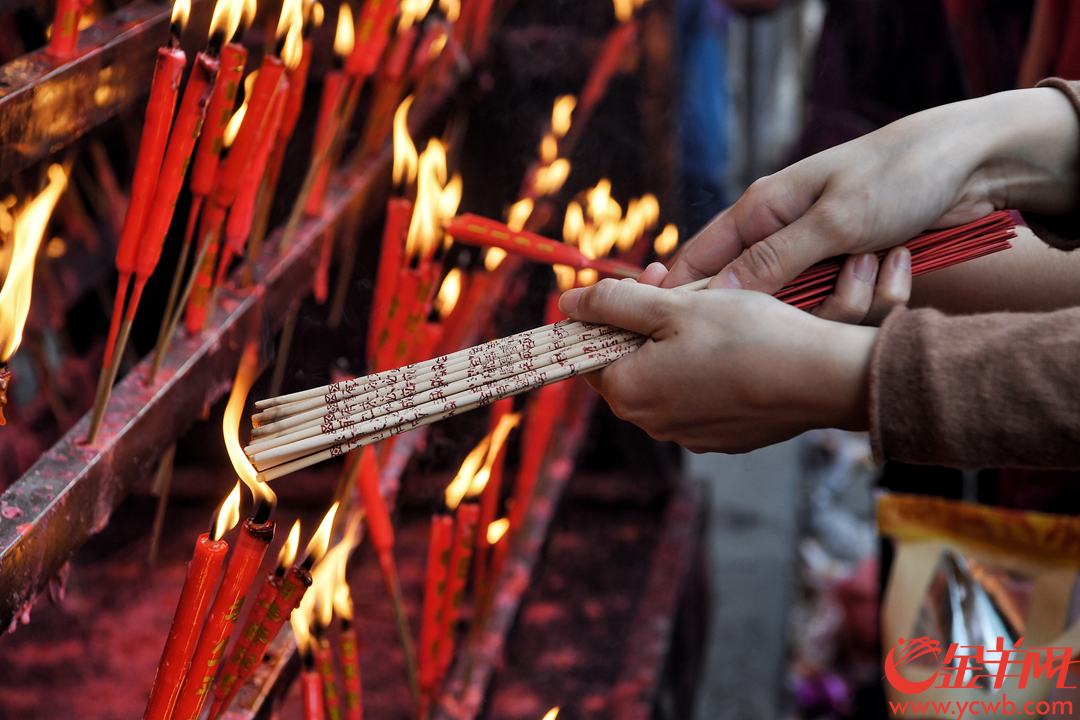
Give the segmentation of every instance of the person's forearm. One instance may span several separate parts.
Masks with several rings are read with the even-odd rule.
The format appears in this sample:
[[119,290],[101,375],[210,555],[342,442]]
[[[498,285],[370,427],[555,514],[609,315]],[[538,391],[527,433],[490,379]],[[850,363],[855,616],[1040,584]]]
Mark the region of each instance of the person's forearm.
[[1020,227],[1012,249],[923,275],[913,280],[911,302],[912,307],[933,307],[949,314],[1007,311],[1048,311],[1080,305],[1080,251],[1065,252],[1049,247],[1026,228]]

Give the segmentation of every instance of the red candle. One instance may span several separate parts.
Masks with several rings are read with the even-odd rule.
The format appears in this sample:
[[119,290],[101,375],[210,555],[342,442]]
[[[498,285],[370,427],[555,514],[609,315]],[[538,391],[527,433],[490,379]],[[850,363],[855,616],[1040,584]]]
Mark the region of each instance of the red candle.
[[[312,156],[317,157],[328,147],[336,132],[336,113],[345,84],[345,73],[338,70],[331,70],[325,75],[319,112],[317,117]],[[306,203],[304,212],[309,217],[317,216],[320,212],[325,191],[328,181],[331,163],[324,161],[319,168]]]
[[405,242],[413,210],[413,202],[404,198],[393,198],[388,201],[378,269],[371,309],[367,342],[367,347],[370,369],[379,369],[376,360],[379,348],[389,341],[387,326],[387,319],[396,312],[397,300],[395,296],[398,275],[401,268]]
[[323,701],[322,682],[320,674],[314,664],[314,659],[309,651],[304,657],[304,667],[301,672],[301,680],[300,684],[302,703],[302,714],[303,720],[325,720]]
[[456,626],[460,616],[473,548],[473,544],[480,511],[478,502],[461,502],[456,512],[455,530],[441,620],[440,631],[437,684],[441,684],[443,678],[449,667],[453,654]]
[[132,186],[132,190],[122,229],[116,257],[116,265],[120,275],[104,360],[106,368],[112,361],[112,355],[124,309],[124,301],[131,276],[135,274],[140,243],[150,210],[167,145],[181,77],[186,61],[185,53],[179,49],[159,48]]
[[339,655],[342,667],[344,698],[344,714],[345,720],[362,720],[363,715],[362,696],[362,687],[358,659],[358,639],[356,631],[351,622],[348,618],[343,618],[339,635]]
[[420,290],[421,278],[419,268],[400,267],[398,272],[394,295],[385,314],[385,327],[379,335],[379,344],[376,348],[376,360],[372,369],[381,371],[406,364],[396,362],[397,358],[407,356],[411,338],[407,333],[407,326],[410,318],[414,313],[415,300]]
[[189,670],[174,711],[175,720],[196,720],[207,697],[218,665],[225,650],[246,596],[258,571],[266,550],[274,535],[274,522],[255,523],[253,519],[248,519],[244,524],[221,585],[215,598],[196,648]]
[[220,174],[215,192],[215,199],[220,206],[227,208],[231,207],[237,196],[244,176],[244,170],[250,163],[259,141],[263,125],[269,115],[277,94],[277,90],[285,72],[285,64],[281,59],[267,54],[263,59],[258,76],[254,84],[245,115]]
[[638,26],[636,21],[622,23],[609,32],[597,55],[585,85],[580,95],[580,100],[575,118],[575,125],[580,127],[584,126],[595,107],[603,97],[611,78],[617,70],[626,48],[634,42],[637,36]]
[[[506,444],[502,444],[492,465],[489,477],[480,497],[480,513],[477,528],[473,587],[478,595],[485,584],[489,547],[487,540],[487,528],[495,520],[499,507],[506,450]],[[489,422],[489,433],[493,434],[501,419],[513,411],[514,398],[505,398],[494,403],[491,407]]]
[[553,431],[562,413],[565,397],[565,388],[570,383],[556,383],[539,389],[528,413],[528,419],[523,436],[523,448],[514,496],[514,503],[510,513],[510,529],[514,532],[520,529],[530,503],[536,483],[548,449]]
[[286,103],[289,98],[289,80],[283,76],[271,104],[271,108],[257,135],[256,148],[249,163],[244,167],[240,189],[232,207],[225,230],[225,242],[213,286],[219,286],[234,257],[243,255],[254,219],[255,205],[267,164],[282,122]]
[[[481,600],[482,604],[480,616],[486,615],[491,606],[500,576],[504,566],[510,543],[505,529],[500,527],[501,533],[495,542],[491,543],[492,551],[492,556],[483,596]],[[492,529],[489,525],[488,538],[490,542]]]
[[477,6],[470,41],[470,50],[472,57],[479,57],[486,53],[489,34],[489,28],[494,7],[494,0],[476,0]]
[[[301,114],[313,52],[313,40],[305,39],[303,43],[303,51],[300,62],[296,68],[287,71],[287,78],[289,82],[289,93],[276,143],[279,161],[284,158],[284,150],[292,136]],[[276,184],[277,174],[280,170],[280,163],[275,168],[273,179]]]
[[228,544],[223,540],[212,540],[208,532],[198,537],[170,631],[163,651],[147,707],[144,716],[144,720],[168,720],[177,697],[207,609],[228,549]]
[[356,34],[354,47],[346,62],[346,69],[349,74],[355,76],[359,85],[374,73],[390,39],[390,27],[397,13],[397,3],[393,0],[368,0],[364,5],[356,25]]
[[419,717],[426,717],[427,704],[434,699],[438,670],[439,646],[445,595],[447,590],[447,578],[453,541],[454,520],[449,514],[435,514],[432,519],[425,579],[422,618],[421,624],[419,665],[422,709]]
[[387,506],[380,487],[380,475],[376,453],[374,446],[367,446],[359,450],[358,484],[365,509],[365,519],[371,541],[381,559],[385,556],[392,556],[395,538]]
[[[247,50],[237,43],[227,43],[222,49],[220,59],[221,68],[207,110],[205,123],[191,172],[190,192],[200,201],[211,193],[215,186],[224,133],[232,114],[247,57]],[[193,215],[197,215],[197,210],[193,209]]]
[[312,644],[313,657],[321,678],[321,683],[323,692],[324,710],[328,720],[341,720],[342,715],[340,698],[338,694],[336,670],[334,665],[333,652],[329,641],[318,628]]
[[202,217],[199,230],[198,249],[203,253],[202,246],[207,245],[202,262],[192,270],[195,274],[185,317],[185,328],[189,334],[195,335],[202,331],[208,315],[213,276],[220,243],[220,236],[227,214],[227,208],[220,206],[212,196],[210,203]]
[[50,40],[46,50],[49,55],[63,59],[69,58],[73,55],[77,45],[79,36],[79,25],[84,10],[91,4],[90,0],[58,0]]

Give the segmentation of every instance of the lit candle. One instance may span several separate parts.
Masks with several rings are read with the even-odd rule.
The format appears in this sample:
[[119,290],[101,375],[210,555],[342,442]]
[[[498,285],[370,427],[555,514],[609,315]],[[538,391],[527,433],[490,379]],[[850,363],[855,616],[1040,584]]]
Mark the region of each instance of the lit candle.
[[78,41],[80,30],[80,22],[84,11],[92,4],[92,0],[58,0],[50,40],[45,50],[51,56],[62,59],[70,58],[74,54]]
[[313,633],[312,650],[314,661],[320,675],[324,702],[324,710],[328,720],[342,720],[341,700],[338,690],[336,669],[334,663],[332,647],[324,632],[325,628],[318,618],[320,611],[320,603],[316,603],[316,621],[313,627]]
[[492,556],[487,572],[487,577],[484,588],[477,590],[480,598],[480,607],[477,613],[478,621],[484,622],[492,604],[499,579],[502,573],[509,546],[509,538],[505,537],[510,527],[510,522],[508,518],[502,518],[488,525],[485,534],[485,540],[492,549]]
[[[488,562],[489,544],[487,540],[487,528],[495,520],[500,505],[505,457],[505,435],[493,453],[489,452],[490,462],[489,477],[481,495],[476,545],[476,556],[474,570],[474,588],[479,596],[486,582],[486,573]],[[503,418],[513,418],[513,427],[520,423],[520,414],[512,415],[514,398],[507,398],[496,402],[491,407],[489,426],[494,442],[510,421]],[[504,430],[508,436],[509,429]]]
[[348,58],[346,65],[347,72],[357,78],[357,84],[361,84],[374,73],[390,39],[390,26],[398,10],[395,0],[368,0],[363,6],[356,28],[356,35],[354,47]]
[[343,562],[340,567],[340,574],[335,589],[333,599],[334,608],[341,620],[338,642],[339,656],[342,668],[343,683],[344,716],[345,720],[363,720],[361,679],[358,658],[358,650],[359,646],[357,632],[353,625],[353,605],[349,588],[344,576],[345,566]]
[[143,720],[166,720],[170,718],[198,638],[212,593],[217,583],[229,545],[221,538],[239,520],[240,483],[238,482],[218,512],[213,532],[199,535],[167,640],[158,667],[154,683]]
[[312,649],[312,641],[309,628],[309,619],[305,617],[305,613],[299,611],[292,613],[291,622],[296,642],[298,652],[302,658],[302,666],[300,674],[300,689],[303,720],[324,720],[325,716],[324,712],[321,676],[316,665]]

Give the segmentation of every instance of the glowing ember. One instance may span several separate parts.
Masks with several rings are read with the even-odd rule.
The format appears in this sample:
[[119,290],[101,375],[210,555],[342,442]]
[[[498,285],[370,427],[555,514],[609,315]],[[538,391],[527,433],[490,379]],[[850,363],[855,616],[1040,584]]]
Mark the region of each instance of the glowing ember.
[[679,241],[678,230],[674,224],[668,224],[661,233],[654,241],[654,250],[658,256],[667,256],[675,250]]
[[458,268],[454,268],[449,272],[441,285],[433,304],[441,319],[445,320],[453,311],[459,298],[462,287],[462,271]]
[[516,232],[521,231],[524,227],[534,208],[534,201],[530,198],[525,198],[513,204],[510,209],[508,216],[507,225],[510,229]]
[[67,171],[59,165],[53,164],[48,169],[49,183],[43,191],[28,204],[18,216],[14,224],[11,256],[6,279],[0,291],[0,361],[5,364],[20,344],[31,301],[35,259],[50,217],[67,184]]
[[485,255],[484,262],[485,269],[490,272],[492,272],[496,270],[507,255],[507,252],[501,248],[493,247],[488,249]]
[[279,568],[287,568],[294,563],[298,549],[300,530],[300,521],[298,518],[294,523],[286,541],[279,552],[277,564]]
[[316,532],[312,537],[305,550],[305,564],[317,562],[324,556],[329,545],[330,534],[338,506],[336,501],[328,511],[321,522]]
[[509,518],[502,518],[489,524],[486,533],[487,541],[489,545],[495,545],[501,540],[509,529],[510,523]]
[[176,0],[172,11],[171,20],[172,25],[179,25],[181,31],[185,28],[190,14],[191,6],[190,0]]
[[241,485],[238,481],[233,489],[227,497],[218,512],[214,530],[211,540],[221,540],[222,536],[235,526],[239,520],[240,490]]
[[551,123],[552,131],[557,138],[561,138],[565,136],[570,127],[572,113],[576,106],[577,100],[575,96],[571,95],[563,95],[556,99],[553,108]]
[[218,0],[215,7],[210,26],[210,32],[211,36],[218,32],[223,33],[223,42],[229,42],[235,34],[239,26],[244,13],[244,0]]
[[252,344],[247,347],[243,355],[224,414],[222,427],[225,445],[234,469],[241,480],[251,491],[256,504],[267,503],[272,507],[277,503],[276,495],[267,484],[258,482],[256,478],[257,474],[240,445],[238,434],[241,418],[250,388],[258,374],[258,359],[256,346]]
[[395,185],[403,183],[410,184],[415,181],[418,169],[418,156],[416,148],[409,134],[407,122],[407,115],[414,99],[414,95],[410,95],[401,102],[396,111],[393,122],[393,145],[394,149],[392,178]]
[[555,264],[552,267],[556,277],[557,286],[561,292],[565,292],[571,289],[575,286],[577,271],[571,266]]
[[339,10],[338,21],[333,48],[335,53],[340,57],[345,57],[350,55],[354,47],[355,37],[353,16],[350,7],[347,3],[342,3]]

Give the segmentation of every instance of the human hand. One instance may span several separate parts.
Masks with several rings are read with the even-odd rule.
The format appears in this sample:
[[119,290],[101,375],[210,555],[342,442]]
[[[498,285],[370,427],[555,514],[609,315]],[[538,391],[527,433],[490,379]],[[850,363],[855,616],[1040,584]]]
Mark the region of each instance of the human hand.
[[805,313],[764,294],[732,291],[689,291],[662,289],[648,285],[662,278],[663,266],[652,265],[641,277],[645,282],[605,280],[589,288],[570,290],[561,297],[560,308],[574,320],[611,324],[650,336],[643,346],[600,371],[586,375],[588,382],[604,396],[617,416],[637,424],[658,440],[673,440],[695,452],[745,452],[818,427],[865,429],[868,423],[868,365],[876,329],[830,322]]
[[895,246],[928,228],[952,226],[975,220],[998,208],[1015,208],[1049,214],[1063,214],[1075,209],[1079,187],[1077,167],[1080,154],[1080,127],[1071,104],[1060,91],[1050,88],[1007,92],[932,109],[905,118],[875,132],[802,161],[755,183],[732,207],[723,212],[683,247],[663,285],[670,288],[719,273],[711,288],[742,288],[774,293],[815,262],[831,256],[864,253]]

